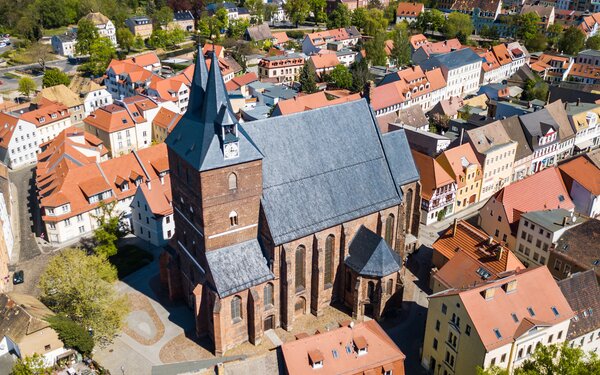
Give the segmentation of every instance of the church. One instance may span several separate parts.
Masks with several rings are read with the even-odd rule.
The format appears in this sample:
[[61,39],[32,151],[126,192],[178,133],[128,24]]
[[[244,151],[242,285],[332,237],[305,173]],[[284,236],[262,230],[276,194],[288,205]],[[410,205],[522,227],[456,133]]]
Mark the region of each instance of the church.
[[160,281],[171,299],[183,299],[191,308],[195,317],[197,335],[211,337],[215,354],[220,355],[243,342],[260,343],[265,331],[278,327],[291,331],[297,318],[305,314],[321,315],[327,306],[334,304],[346,309],[357,321],[369,316],[379,320],[387,310],[399,307],[403,288],[401,273],[404,257],[416,249],[419,220],[420,189],[419,177],[403,130],[381,135],[373,112],[365,99],[298,113],[240,124],[232,111],[225,85],[217,64],[211,64],[209,72],[201,50],[196,58],[188,110],[167,139],[176,232],[160,259]]

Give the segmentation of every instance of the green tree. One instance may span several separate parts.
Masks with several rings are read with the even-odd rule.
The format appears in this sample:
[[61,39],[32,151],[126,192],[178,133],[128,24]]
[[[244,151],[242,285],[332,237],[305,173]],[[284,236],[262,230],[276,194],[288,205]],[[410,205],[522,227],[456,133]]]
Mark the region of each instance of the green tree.
[[75,47],[76,53],[79,55],[89,55],[92,43],[99,38],[98,30],[95,26],[90,20],[84,18],[79,21],[77,29],[77,41]]
[[359,61],[355,61],[350,67],[350,71],[352,75],[353,80],[353,84],[352,91],[357,92],[362,91],[367,81],[371,79],[367,62],[365,59],[360,59]]
[[536,35],[529,39],[525,41],[525,45],[528,50],[535,51],[543,51],[546,49],[547,43],[547,39],[543,33],[539,32]]
[[347,67],[342,64],[339,64],[330,72],[329,77],[333,85],[338,88],[345,89],[351,89],[353,85],[353,78],[351,73]]
[[53,371],[45,366],[44,359],[41,355],[36,353],[29,357],[29,356],[22,359],[18,359],[13,367],[12,371],[12,375],[51,375]]
[[87,255],[82,249],[66,249],[50,260],[41,276],[38,284],[41,300],[56,313],[65,315],[86,329],[91,330],[95,343],[108,343],[120,329],[128,308],[126,298],[117,294],[114,284],[117,278],[117,271],[109,262],[106,257],[99,255]]
[[341,28],[350,26],[351,22],[351,18],[352,14],[346,5],[340,2],[333,11],[329,15],[327,22],[327,28],[332,29]]
[[443,31],[444,35],[448,38],[452,38],[467,39],[473,33],[474,27],[470,16],[469,15],[457,12],[452,12],[448,17],[443,27]]
[[116,34],[117,41],[120,47],[127,50],[127,52],[130,52],[135,40],[134,36],[128,28],[122,27],[124,28],[121,28],[117,29]]
[[327,17],[325,13],[326,0],[308,0],[314,19],[314,23],[316,26],[318,22],[322,22]]
[[264,3],[263,12],[264,20],[269,21],[269,22],[272,20],[278,9],[278,8],[277,4],[269,3],[265,4]]
[[315,79],[316,75],[314,68],[307,59],[304,64],[304,65],[301,69],[299,76],[300,90],[301,91],[308,94],[316,92],[318,90]]
[[509,375],[507,370],[501,368],[497,366],[493,366],[485,370],[480,367],[476,367],[476,374],[479,375]]
[[134,41],[132,47],[137,50],[141,50],[144,49],[145,45],[144,41],[141,36],[136,36]]
[[586,43],[586,47],[592,49],[596,50],[600,50],[600,35],[595,35],[587,39]]
[[563,53],[570,55],[575,55],[581,50],[582,50],[585,44],[585,34],[578,28],[574,26],[571,26],[563,32],[558,42],[558,49]]
[[386,36],[384,32],[378,32],[372,39],[365,43],[366,58],[372,65],[383,66],[387,65],[387,56],[385,50],[385,36]]
[[243,19],[240,19],[236,20],[232,20],[227,31],[227,36],[231,38],[241,39],[241,38],[244,34],[246,30],[250,25],[248,21]]
[[368,16],[368,12],[367,9],[363,8],[357,8],[352,12],[351,21],[351,25],[352,25],[356,27],[360,30],[364,30],[364,29],[366,25]]
[[441,31],[445,23],[445,18],[444,14],[440,11],[436,9],[432,9],[429,11],[421,12],[416,21],[415,26],[419,30],[423,33],[435,31]]
[[112,256],[117,253],[118,249],[116,245],[117,240],[124,235],[121,225],[121,215],[116,213],[116,202],[107,203],[101,202],[99,206],[99,214],[94,216],[94,219],[98,222],[98,226],[94,233],[94,240],[95,244],[94,253],[108,257]]
[[515,370],[515,375],[535,375],[539,374],[550,375],[556,374],[567,375],[591,375],[600,373],[600,360],[596,354],[587,355],[579,348],[571,348],[565,343],[560,346],[555,344],[547,346],[541,345],[537,347],[531,357],[524,362],[521,367]]
[[287,0],[283,6],[284,12],[292,23],[294,23],[297,28],[299,24],[304,22],[308,16],[310,11],[310,5],[308,1],[304,0]]
[[400,66],[404,66],[410,63],[411,59],[410,48],[409,32],[405,22],[395,25],[392,35],[393,46],[390,58],[394,61],[396,65]]
[[479,35],[483,38],[485,38],[493,41],[497,41],[499,39],[499,35],[496,27],[495,26],[489,27],[488,25],[484,25],[480,31]]
[[388,22],[384,15],[383,11],[376,9],[369,9],[367,15],[366,22],[364,28],[364,32],[368,35],[374,36],[379,33],[383,32],[387,29]]
[[229,24],[229,19],[227,10],[223,7],[219,7],[216,11],[214,17],[212,18],[215,18],[220,29],[224,29],[228,28]]
[[90,334],[85,328],[78,324],[68,317],[63,315],[55,315],[47,319],[53,329],[58,333],[59,338],[68,348],[72,348],[85,355],[89,355],[92,351],[94,347],[94,342]]
[[37,85],[33,79],[28,77],[23,77],[19,79],[18,84],[18,91],[22,94],[28,97],[30,96],[30,94],[36,90]]
[[553,48],[556,48],[559,39],[563,31],[563,25],[562,25],[558,23],[554,23],[548,27],[547,32],[546,31],[548,45]]
[[68,86],[70,82],[69,76],[65,73],[57,69],[47,69],[44,74],[42,81],[42,87],[50,87],[62,84]]
[[545,102],[548,97],[548,91],[549,89],[548,84],[540,79],[535,80],[528,80],[525,85],[524,91],[521,95],[521,99],[526,100],[532,100],[537,99]]
[[541,19],[537,13],[530,12],[532,13],[526,13],[516,17],[515,19],[516,27],[517,25],[516,34],[517,38],[523,40],[526,45],[529,41],[534,39],[538,36],[539,32],[539,27]]
[[396,14],[398,5],[398,1],[390,1],[388,5],[384,8],[384,14],[385,18],[389,21],[387,22],[391,24],[395,23],[396,18]]
[[247,0],[244,2],[244,6],[249,12],[257,23],[261,23],[264,18],[265,3],[261,0]]
[[163,6],[152,15],[153,22],[155,28],[158,24],[158,26],[165,27],[171,22],[173,21],[174,14],[172,9],[171,8],[167,6]]
[[147,16],[151,17],[155,12],[156,10],[156,5],[154,1],[155,0],[146,0],[146,12]]

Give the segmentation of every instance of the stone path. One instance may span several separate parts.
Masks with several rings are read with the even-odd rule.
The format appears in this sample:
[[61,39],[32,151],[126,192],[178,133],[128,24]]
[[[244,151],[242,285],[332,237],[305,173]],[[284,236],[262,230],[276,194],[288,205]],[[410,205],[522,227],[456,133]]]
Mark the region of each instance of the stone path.
[[277,346],[281,346],[283,343],[281,340],[277,335],[275,331],[271,329],[265,332],[265,336],[269,339],[270,339],[273,344]]

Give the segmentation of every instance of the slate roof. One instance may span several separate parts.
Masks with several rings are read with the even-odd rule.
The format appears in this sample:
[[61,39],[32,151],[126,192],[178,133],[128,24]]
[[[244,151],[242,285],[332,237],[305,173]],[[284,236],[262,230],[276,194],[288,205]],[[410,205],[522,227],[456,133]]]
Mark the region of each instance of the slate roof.
[[600,101],[600,94],[589,92],[568,88],[551,85],[549,88],[549,101],[557,100],[561,100],[564,102],[576,102],[579,100],[584,103],[595,103]]
[[515,156],[515,161],[521,160],[530,156],[533,152],[526,139],[518,117],[517,116],[513,116],[508,118],[500,120],[500,121],[504,128],[510,139],[517,142],[517,146]]
[[469,48],[466,48],[442,54],[434,55],[420,64],[421,69],[428,71],[437,67],[444,66],[450,70],[458,68],[481,61],[481,57],[474,52]]
[[174,21],[187,21],[194,20],[194,18],[191,12],[189,11],[179,11],[174,13]]
[[414,162],[404,129],[400,129],[395,131],[389,132],[382,135],[383,144],[393,178],[397,187],[414,182],[419,180],[419,172]]
[[210,272],[209,274],[213,285],[221,298],[231,295],[274,278],[267,264],[267,259],[263,256],[259,242],[255,239],[252,240],[206,252],[206,257]]
[[[253,142],[263,153],[263,192],[262,203],[274,243],[278,245],[398,204],[401,198],[391,172],[374,116],[365,99],[347,103],[246,123],[246,131]],[[395,172],[396,179],[403,180],[402,173]]]
[[[206,62],[199,46],[194,71],[188,109],[166,140],[167,145],[194,168],[200,171],[204,171],[231,165],[260,159],[262,156],[259,151],[248,138],[242,126],[238,124],[239,148],[239,157],[227,160],[224,159],[219,138],[219,118],[228,118],[235,119],[235,115],[231,111],[231,106],[224,82],[217,64],[211,64],[211,69],[207,75],[206,70]],[[216,62],[217,58],[213,50],[211,59]]]
[[246,32],[249,38],[253,41],[260,41],[274,38],[270,30],[268,23],[264,23],[259,25],[258,25],[247,28]]
[[399,271],[402,265],[402,261],[398,255],[392,250],[382,237],[361,225],[349,245],[349,255],[345,260],[345,264],[362,276],[366,276],[383,277]]
[[68,42],[75,42],[77,38],[77,37],[76,33],[71,32],[67,32],[67,33],[54,36],[57,38],[63,43]]
[[600,230],[600,221],[595,219],[590,219],[566,231],[560,238],[552,251],[558,253],[580,267],[586,269],[594,269],[600,279],[600,268],[593,263],[600,262]]
[[567,335],[567,340],[571,340],[600,328],[600,291],[600,286],[593,270],[588,270],[583,272],[577,273],[566,279],[559,281],[558,284],[563,294],[574,312],[576,317],[570,323]]
[[[558,209],[544,210],[537,211],[533,211],[521,214],[521,218],[524,218],[531,221],[548,230],[554,232],[556,232],[564,228],[563,221],[564,217],[575,220],[575,224],[578,224],[582,221],[577,221],[572,212],[559,207]],[[570,222],[565,226],[570,226],[574,224]]]

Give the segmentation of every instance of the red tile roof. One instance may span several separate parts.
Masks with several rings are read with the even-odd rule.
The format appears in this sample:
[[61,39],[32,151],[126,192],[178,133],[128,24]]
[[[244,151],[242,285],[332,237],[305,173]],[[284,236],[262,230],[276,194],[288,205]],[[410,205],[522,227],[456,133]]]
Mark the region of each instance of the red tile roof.
[[84,119],[84,123],[96,128],[100,129],[108,133],[119,131],[134,127],[136,123],[125,108],[116,104],[112,104],[99,108],[93,112],[86,118]]
[[424,11],[424,4],[420,3],[412,2],[414,3],[406,2],[400,2],[397,7],[396,14],[399,17],[414,17],[414,18],[418,17],[420,13]]
[[430,200],[436,189],[454,182],[454,180],[439,164],[434,158],[416,151],[412,149],[412,155],[421,177],[421,183],[422,187],[421,194],[423,198]]
[[46,126],[55,122],[63,120],[69,117],[68,109],[65,105],[49,101],[46,101],[38,103],[42,106],[35,110],[22,114],[20,118],[24,120],[34,124],[39,128],[40,127]]
[[240,76],[237,76],[232,79],[228,82],[226,83],[226,87],[227,91],[233,91],[237,90],[246,85],[252,82],[258,81],[258,78],[255,72],[249,72],[245,74]]
[[153,120],[153,124],[163,129],[167,130],[167,133],[170,133],[180,120],[182,115],[173,112],[163,107],[157,113]]
[[332,100],[328,100],[326,94],[320,90],[319,92],[311,94],[298,96],[290,99],[279,101],[277,105],[282,115],[286,115],[305,111],[332,105],[339,104],[361,99],[360,94],[353,94],[346,96],[337,98]]
[[578,182],[583,187],[592,194],[596,196],[600,196],[600,169],[597,167],[584,156],[580,156],[558,167],[562,174],[564,179],[565,176],[565,184],[570,187],[573,180]]
[[0,112],[0,147],[1,147],[7,150],[15,130],[19,118],[10,115],[5,113]]

